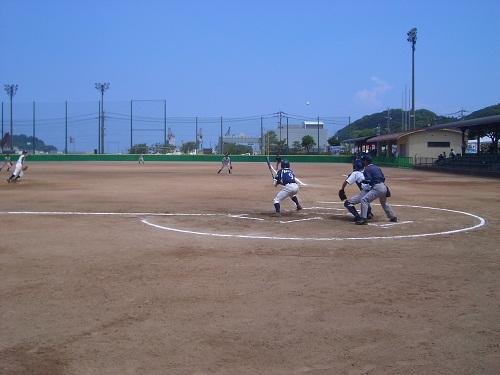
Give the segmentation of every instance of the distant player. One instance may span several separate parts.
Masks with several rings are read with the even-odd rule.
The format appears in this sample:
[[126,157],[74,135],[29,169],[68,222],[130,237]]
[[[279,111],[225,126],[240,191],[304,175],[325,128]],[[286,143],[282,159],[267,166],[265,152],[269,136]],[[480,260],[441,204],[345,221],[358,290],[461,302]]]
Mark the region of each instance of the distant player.
[[222,165],[220,169],[219,169],[217,173],[220,174],[223,169],[226,168],[227,168],[228,171],[230,175],[231,174],[232,166],[231,160],[228,153],[224,153],[224,156],[222,160]]
[[281,164],[281,169],[277,173],[273,181],[274,186],[280,185],[284,186],[282,190],[277,194],[273,201],[275,209],[275,216],[280,216],[281,212],[280,206],[280,202],[289,196],[296,205],[296,209],[301,210],[302,208],[298,201],[297,194],[299,190],[299,186],[296,182],[294,173],[290,168],[290,164],[288,160],[282,160],[280,164]]
[[280,166],[282,159],[280,153],[280,152],[279,150],[276,154],[275,160],[276,162],[276,170],[278,170],[282,167]]
[[[347,179],[343,183],[341,188],[341,192],[345,195],[344,189],[348,184],[351,185],[355,183],[359,188],[360,192],[359,194],[355,196],[348,199],[347,200],[345,196],[342,198],[346,199],[344,203],[345,208],[354,216],[354,220],[357,221],[361,219],[361,217],[355,207],[355,205],[361,203],[361,200],[371,188],[369,184],[363,183],[365,179],[363,172],[364,167],[363,163],[360,159],[356,159],[353,163],[353,172],[348,175]],[[368,209],[367,219],[373,218],[371,211],[371,205]]]
[[378,198],[384,211],[391,222],[398,222],[397,218],[391,206],[387,203],[388,189],[385,183],[385,177],[381,169],[372,163],[372,158],[368,155],[363,155],[362,159],[364,163],[364,169],[363,173],[365,178],[364,182],[369,184],[371,188],[361,199],[361,217],[356,222],[357,225],[363,225],[367,224],[368,209],[371,202]]
[[144,155],[141,153],[139,157],[138,164],[140,165],[144,165]]
[[16,163],[15,169],[11,176],[7,180],[8,183],[13,182],[17,182],[24,175],[23,171],[27,168],[24,164],[25,159],[28,153],[27,151],[22,151],[22,152],[18,159]]
[[7,167],[7,171],[10,171],[10,169],[13,165],[12,161],[11,160],[10,156],[6,155],[8,156],[5,156],[2,166],[0,167],[0,171],[5,167]]

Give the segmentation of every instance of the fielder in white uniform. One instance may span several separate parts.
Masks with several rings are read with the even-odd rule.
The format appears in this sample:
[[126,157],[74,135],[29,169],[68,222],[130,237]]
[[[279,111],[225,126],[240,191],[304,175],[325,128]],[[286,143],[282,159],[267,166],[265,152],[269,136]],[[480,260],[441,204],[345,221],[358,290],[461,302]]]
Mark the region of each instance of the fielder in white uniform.
[[23,171],[23,167],[25,159],[28,153],[27,151],[22,151],[22,152],[18,159],[16,163],[15,169],[14,171],[7,181],[9,183],[18,181],[24,175]]
[[227,168],[228,171],[230,175],[231,174],[232,166],[231,160],[228,153],[224,153],[224,156],[222,160],[222,165],[220,169],[219,169],[217,173],[220,174],[223,169],[226,168]]
[[7,167],[7,170],[8,172],[13,165],[13,164],[11,160],[10,156],[5,156],[2,166],[0,167],[0,171],[5,167]]

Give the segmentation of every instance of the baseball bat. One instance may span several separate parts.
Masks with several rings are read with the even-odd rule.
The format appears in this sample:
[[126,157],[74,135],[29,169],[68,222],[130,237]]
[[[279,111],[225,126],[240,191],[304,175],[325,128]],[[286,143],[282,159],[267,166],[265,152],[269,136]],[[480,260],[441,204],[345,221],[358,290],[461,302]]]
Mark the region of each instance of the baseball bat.
[[274,175],[272,167],[270,162],[269,157],[266,157],[266,162],[271,175],[274,180],[275,176],[276,175]]

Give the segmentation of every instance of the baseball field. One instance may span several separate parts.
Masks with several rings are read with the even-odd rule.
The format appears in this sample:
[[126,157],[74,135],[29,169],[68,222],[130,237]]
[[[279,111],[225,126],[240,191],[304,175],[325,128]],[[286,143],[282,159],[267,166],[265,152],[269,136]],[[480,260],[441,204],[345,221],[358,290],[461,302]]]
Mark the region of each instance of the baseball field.
[[[392,193],[390,201],[399,219],[396,224],[388,221],[379,205],[373,205],[374,219],[366,226],[355,226],[336,195],[351,166],[347,164],[292,163],[291,168],[304,183],[298,195],[304,210],[296,212],[291,201],[282,202],[283,216],[271,217],[276,192],[265,163],[234,163],[233,175],[217,175],[218,163],[167,163],[101,162],[32,163],[21,182],[6,184],[7,172],[0,172],[0,374],[49,374],[197,374],[352,374],[500,374],[500,180],[425,172],[408,169],[383,168]],[[345,189],[348,197],[357,193],[357,186]]]

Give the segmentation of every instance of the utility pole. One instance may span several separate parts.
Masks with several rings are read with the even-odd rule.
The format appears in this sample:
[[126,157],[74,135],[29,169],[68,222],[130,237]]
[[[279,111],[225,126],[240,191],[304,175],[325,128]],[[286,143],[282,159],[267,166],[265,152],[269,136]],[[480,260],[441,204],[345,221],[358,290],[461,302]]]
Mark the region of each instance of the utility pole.
[[287,147],[287,154],[289,151],[289,119],[287,115],[286,118],[286,131]]
[[460,120],[463,120],[464,116],[465,111],[466,112],[470,112],[466,110],[462,107],[460,111],[457,112],[460,112]]
[[103,82],[105,83],[95,83],[95,87],[101,94],[101,108],[100,119],[101,117],[100,126],[100,144],[101,148],[100,153],[104,154],[104,132],[105,128],[104,123],[104,101],[103,103],[104,92],[109,89],[111,83],[107,82]]
[[65,154],[68,154],[68,141],[67,126],[68,110],[67,101],[65,101]]
[[33,124],[32,133],[33,131],[32,135],[33,149],[33,154],[37,153],[36,152],[35,132],[35,101],[33,101],[33,116],[32,120],[33,120],[32,126]]
[[9,85],[4,85],[5,90],[10,99],[10,149],[13,150],[13,140],[14,136],[13,131],[13,95],[14,97],[17,91],[19,85],[15,84],[7,84]]
[[387,123],[387,134],[390,134],[390,122],[392,118],[391,115],[390,108],[388,108],[387,111],[387,117],[386,115]]
[[261,153],[261,154],[265,154],[264,149],[264,143],[263,126],[263,118],[261,115],[260,121],[261,139],[260,145]]
[[317,138],[318,146],[317,151],[319,155],[320,153],[320,139],[319,141],[320,135],[320,118],[318,115],[317,120]]
[[279,143],[280,141],[279,146],[280,152],[281,154],[281,150],[282,132],[282,116],[283,112],[281,111],[279,111]]
[[415,108],[415,46],[417,39],[417,28],[413,27],[407,34],[407,41],[411,43],[412,47],[412,110],[412,115],[411,113],[413,129],[414,131],[416,127]]
[[199,143],[198,126],[198,118],[196,115],[195,120],[195,140],[196,154],[198,153],[199,145],[198,141]]

